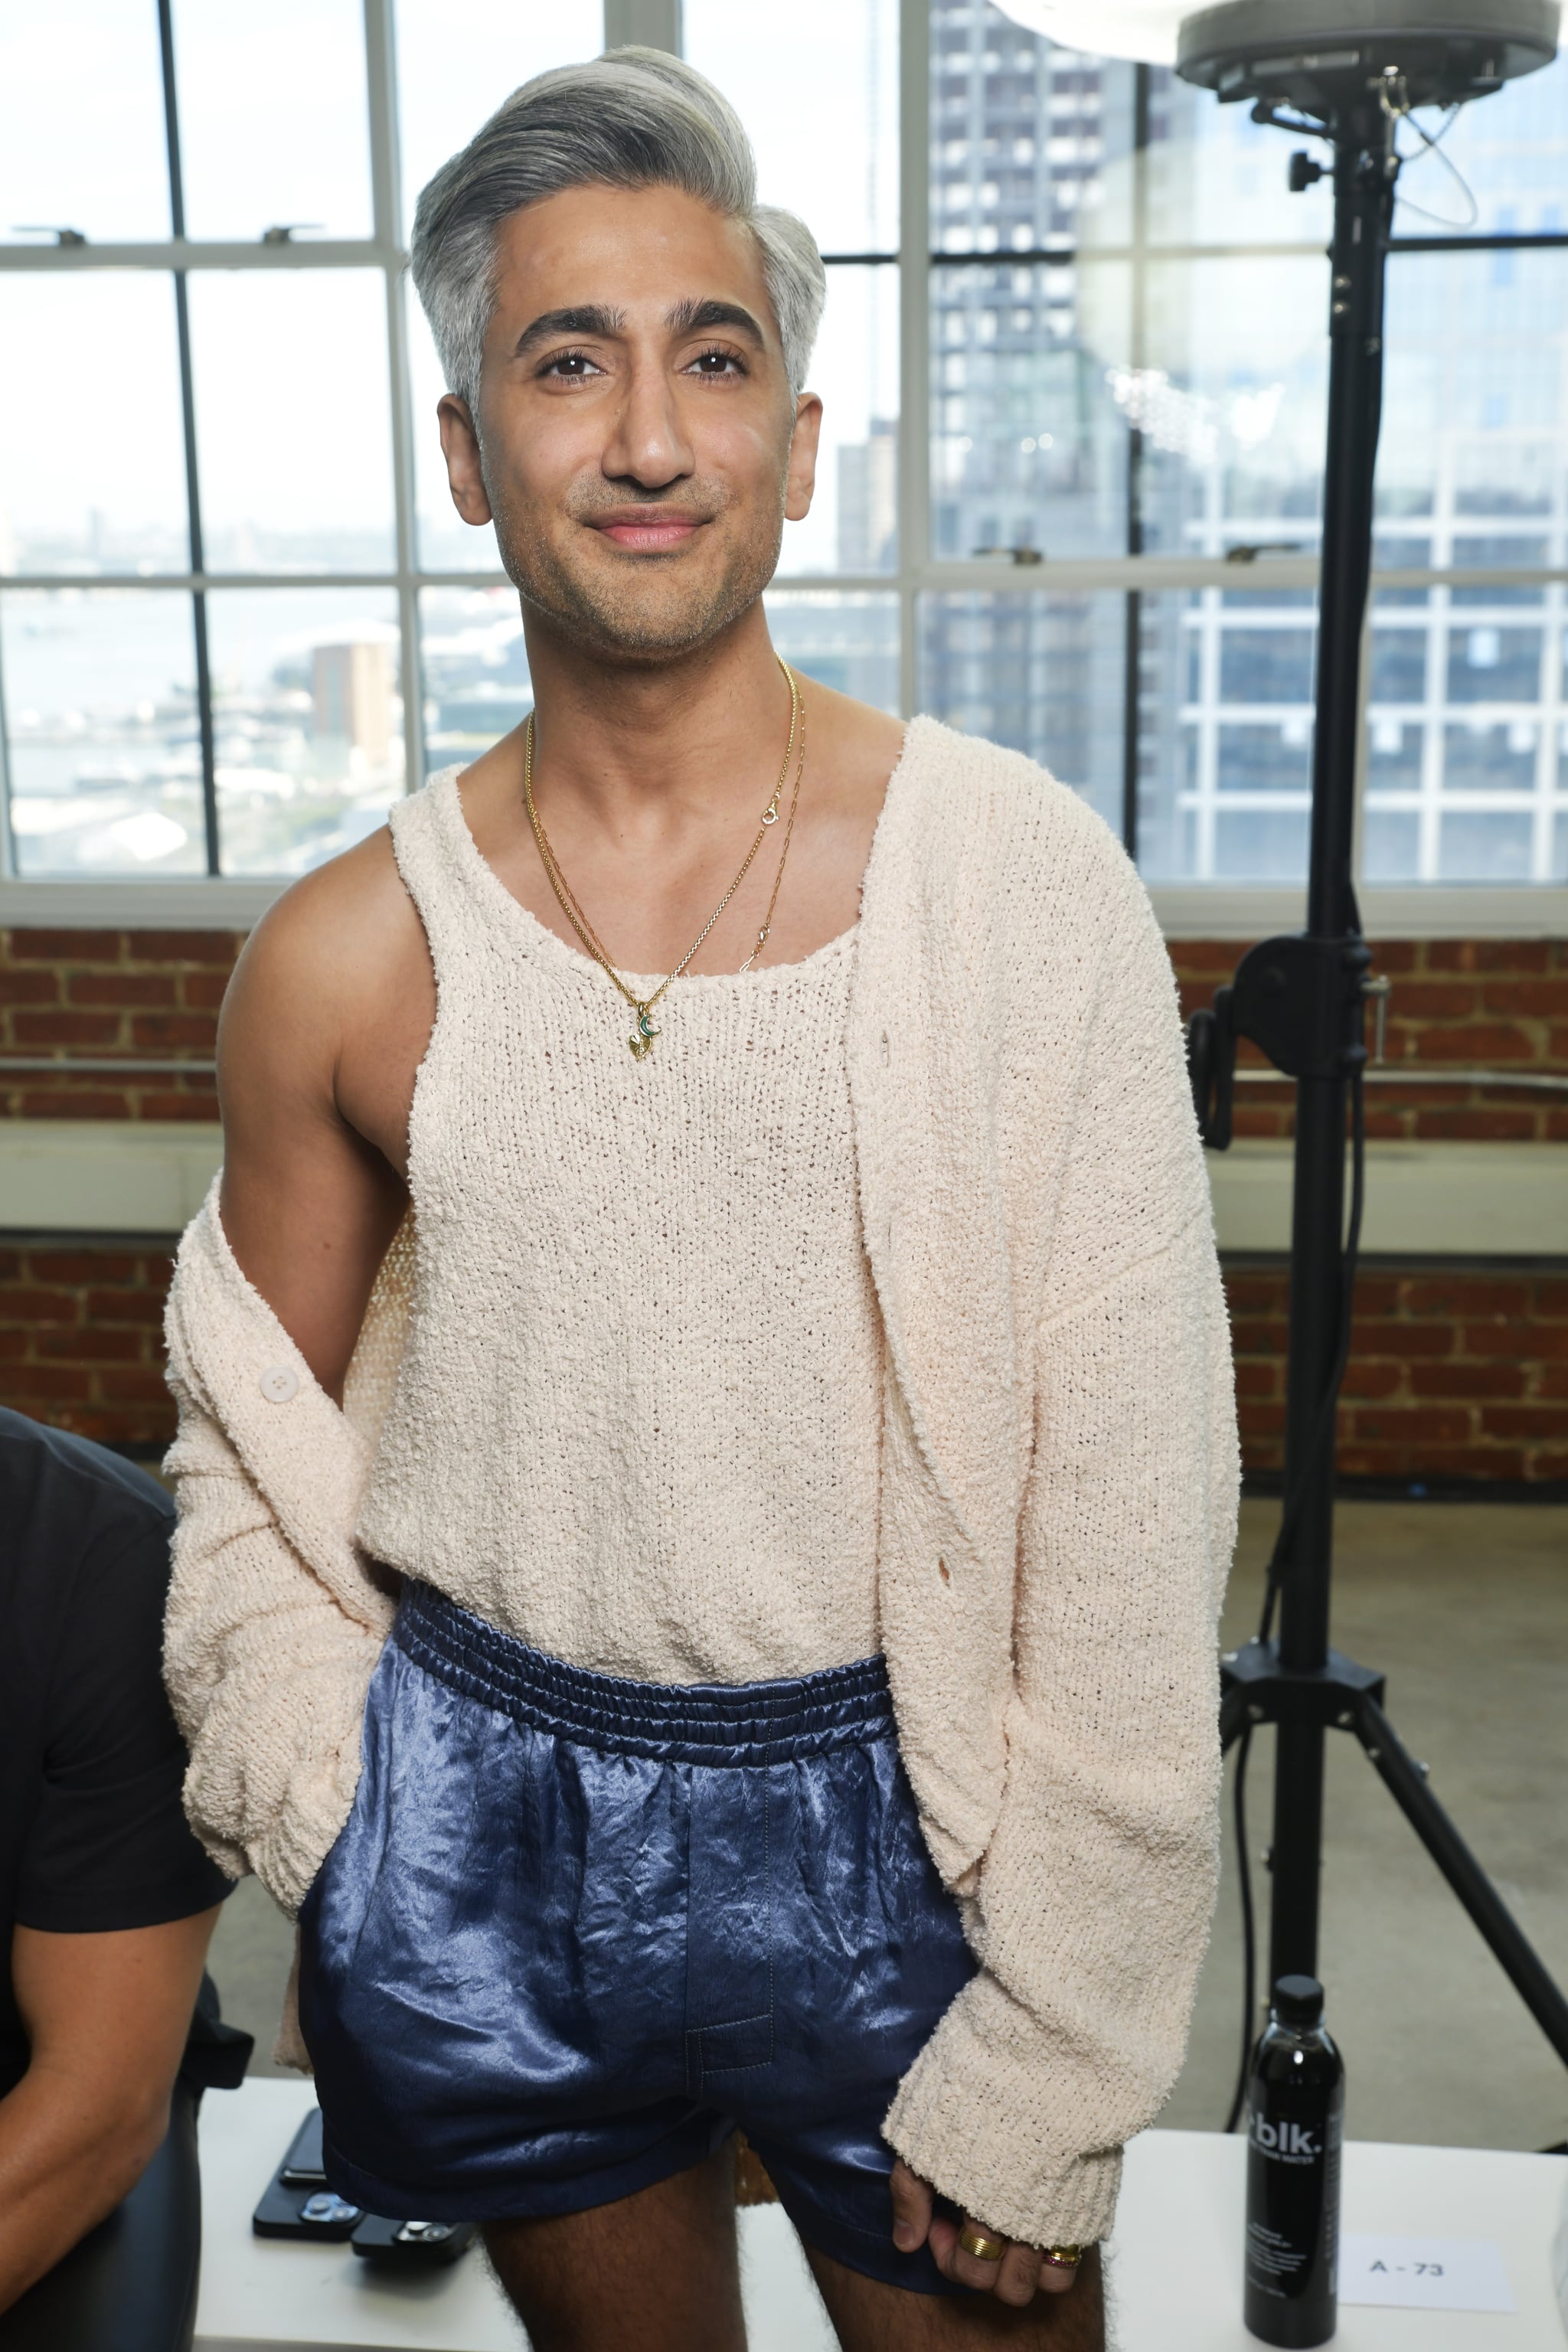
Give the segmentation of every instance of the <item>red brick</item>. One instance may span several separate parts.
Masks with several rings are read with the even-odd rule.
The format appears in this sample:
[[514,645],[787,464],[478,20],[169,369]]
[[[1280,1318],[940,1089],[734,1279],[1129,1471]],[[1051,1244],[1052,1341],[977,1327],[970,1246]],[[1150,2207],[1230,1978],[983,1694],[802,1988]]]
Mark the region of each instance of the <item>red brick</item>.
[[1550,969],[1549,943],[1542,940],[1445,940],[1426,941],[1426,967],[1432,971],[1492,972],[1539,972]]
[[78,930],[16,929],[10,933],[11,954],[16,962],[63,962],[115,963],[121,960],[122,935],[117,930],[87,929]]
[[164,1311],[164,1297],[161,1289],[129,1289],[121,1290],[91,1289],[87,1294],[86,1311],[89,1322],[96,1327],[121,1325],[161,1326]]
[[1463,1443],[1470,1433],[1469,1413],[1457,1408],[1446,1410],[1436,1406],[1404,1407],[1356,1407],[1353,1423],[1356,1437],[1412,1444],[1440,1444]]
[[69,1250],[36,1248],[28,1252],[29,1269],[37,1279],[57,1284],[79,1284],[94,1282],[129,1282],[134,1279],[140,1261],[137,1255],[110,1248],[101,1251],[90,1248]]
[[90,1013],[78,1011],[47,1010],[17,1013],[14,1019],[14,1035],[17,1046],[94,1045],[108,1046],[119,1043],[120,1021],[114,1013]]
[[1353,1360],[1348,1365],[1342,1386],[1343,1395],[1352,1398],[1389,1398],[1401,1387],[1405,1375],[1405,1368],[1397,1362],[1371,1363]]
[[28,1363],[21,1367],[16,1377],[13,1394],[17,1410],[28,1411],[30,1400],[85,1400],[90,1395],[93,1375],[88,1369],[73,1366]]
[[1568,1444],[1568,1408],[1549,1402],[1523,1404],[1500,1404],[1482,1408],[1481,1427],[1485,1435],[1519,1439],[1543,1438]]
[[1568,1065],[1568,1026],[1553,1026],[1549,1033],[1547,1052],[1551,1060],[1559,1066]]
[[1237,1397],[1275,1399],[1279,1391],[1281,1368],[1266,1360],[1254,1359],[1238,1361],[1234,1368]]
[[1528,1475],[1533,1480],[1545,1481],[1562,1481],[1568,1478],[1568,1447],[1541,1451],[1532,1454]]
[[57,974],[47,970],[0,971],[0,1005],[51,1003],[58,999],[58,982]]
[[1285,1407],[1281,1404],[1272,1404],[1260,1400],[1240,1399],[1237,1409],[1238,1423],[1244,1439],[1283,1436],[1285,1425]]
[[115,972],[71,974],[68,985],[70,1001],[75,1003],[128,1006],[170,1006],[175,1003],[176,992],[174,978],[167,974]]
[[[147,1092],[141,1097],[140,1115],[144,1118],[163,1121],[184,1121],[195,1124],[214,1124],[216,1117],[216,1095],[208,1079],[206,1092]],[[200,1078],[192,1078],[192,1087],[201,1086]]]
[[101,1119],[120,1119],[131,1117],[130,1106],[124,1093],[109,1091],[100,1086],[94,1091],[72,1091],[66,1084],[46,1089],[30,1082],[28,1090],[20,1096],[20,1115],[26,1118]]
[[78,1361],[90,1363],[133,1362],[142,1360],[142,1335],[135,1329],[113,1329],[101,1327],[82,1327],[67,1330],[43,1329],[37,1335],[37,1354],[40,1360]]
[[74,1293],[66,1289],[18,1283],[0,1288],[0,1316],[9,1322],[31,1325],[49,1323],[77,1323],[79,1313],[79,1301]]
[[1521,1365],[1505,1363],[1419,1363],[1407,1368],[1411,1388],[1415,1396],[1470,1401],[1488,1397],[1520,1398],[1525,1393],[1526,1374]]
[[1536,1324],[1523,1333],[1511,1323],[1466,1325],[1463,1337],[1463,1352],[1492,1359],[1516,1359],[1522,1355],[1531,1360],[1568,1360],[1568,1324]]
[[32,1334],[24,1328],[0,1328],[0,1360],[17,1360],[26,1354],[31,1340]]
[[232,966],[243,943],[244,935],[212,931],[134,931],[128,938],[129,960],[137,964],[197,963]]
[[1232,1326],[1233,1352],[1238,1357],[1245,1356],[1275,1358],[1284,1355],[1288,1338],[1287,1326],[1282,1322],[1269,1322],[1235,1321]]
[[1478,1022],[1461,1028],[1422,1027],[1413,1033],[1416,1058],[1425,1063],[1476,1064],[1496,1062],[1530,1063],[1537,1058],[1535,1044],[1527,1032],[1510,1024]]
[[1393,974],[1415,971],[1419,967],[1420,942],[1405,940],[1378,940],[1370,942],[1373,971]]
[[1534,1386],[1538,1396],[1550,1399],[1568,1400],[1568,1363],[1542,1366],[1535,1375]]
[[1433,1359],[1453,1353],[1456,1335],[1452,1325],[1434,1323],[1362,1323],[1359,1319],[1352,1324],[1352,1353],[1358,1360],[1373,1360],[1387,1357]]
[[1409,1311],[1415,1314],[1472,1318],[1479,1316],[1520,1317],[1528,1313],[1531,1303],[1531,1286],[1525,1281],[1504,1281],[1456,1275],[1444,1278],[1424,1277],[1405,1280],[1403,1297]]
[[1484,986],[1484,1001],[1487,1011],[1504,1015],[1545,1017],[1568,1015],[1568,978],[1549,977],[1542,978],[1492,980]]
[[1394,1314],[1400,1303],[1400,1276],[1363,1273],[1358,1277],[1355,1294],[1355,1313],[1362,1318]]
[[1168,953],[1176,971],[1183,975],[1205,975],[1215,982],[1227,978],[1247,950],[1244,942],[1182,940],[1167,941]]
[[1433,1474],[1453,1478],[1481,1481],[1490,1479],[1521,1482],[1531,1474],[1527,1454],[1516,1448],[1476,1444],[1449,1450],[1436,1457],[1430,1466]]
[[1265,1313],[1283,1311],[1288,1293],[1286,1278],[1281,1275],[1239,1272],[1226,1275],[1225,1286],[1232,1315],[1247,1312]]
[[229,984],[230,975],[226,972],[203,971],[181,975],[180,995],[182,1003],[191,1009],[216,1011],[222,1004]]
[[1568,1318],[1568,1280],[1543,1279],[1533,1285],[1533,1306],[1536,1314],[1549,1318]]
[[1457,978],[1443,980],[1407,978],[1397,981],[1388,1001],[1388,1020],[1391,1033],[1410,1022],[1435,1019],[1464,1019],[1479,1011],[1482,988],[1478,981]]
[[216,1022],[213,1015],[184,1013],[158,1013],[135,1015],[131,1024],[132,1042],[137,1048],[149,1051],[180,1047],[205,1048],[209,1057],[216,1045]]
[[122,1369],[106,1368],[97,1374],[100,1393],[106,1402],[158,1402],[168,1399],[168,1391],[161,1370],[127,1367]]

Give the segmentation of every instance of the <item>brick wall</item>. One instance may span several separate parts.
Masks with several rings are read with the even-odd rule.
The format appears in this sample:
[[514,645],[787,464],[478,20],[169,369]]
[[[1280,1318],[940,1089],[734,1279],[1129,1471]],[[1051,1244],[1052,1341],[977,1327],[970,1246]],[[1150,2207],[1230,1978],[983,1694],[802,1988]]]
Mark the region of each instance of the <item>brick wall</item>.
[[[1342,1393],[1338,1422],[1340,1470],[1346,1476],[1402,1480],[1561,1481],[1568,1478],[1568,1268],[1515,1270],[1486,1262],[1468,1267],[1447,1262],[1418,1265],[1373,1261],[1363,1267],[1357,1285],[1351,1359]],[[1226,1267],[1244,1459],[1250,1472],[1277,1471],[1282,1465],[1288,1270],[1272,1261],[1236,1261]]]
[[162,1450],[173,1435],[174,1415],[163,1372],[163,1304],[173,1265],[166,1248],[93,1243],[0,1245],[0,1402],[40,1421],[111,1444]]
[[[1559,1480],[1568,1476],[1568,1236],[1563,1267],[1510,1272],[1489,1265],[1370,1265],[1358,1290],[1356,1339],[1340,1421],[1345,1473],[1397,1479]],[[1388,1029],[1389,1060],[1431,1074],[1431,1083],[1369,1094],[1369,1131],[1382,1137],[1568,1140],[1568,1098],[1480,1091],[1441,1077],[1442,1069],[1478,1066],[1540,1072],[1568,1069],[1568,942],[1444,940],[1377,945],[1373,966],[1394,978]],[[16,1239],[0,1252],[0,1402],[110,1442],[150,1447],[166,1442],[173,1423],[160,1375],[160,1318],[169,1256],[157,1244]],[[226,933],[0,931],[0,1053],[211,1061],[221,994],[242,940]],[[0,1114],[18,1118],[214,1119],[213,1081],[205,1074],[11,1074],[0,1064]],[[1247,1466],[1261,1473],[1279,1466],[1287,1276],[1278,1260],[1227,1266]],[[1180,941],[1171,949],[1188,1009],[1207,1000],[1244,951],[1235,942]],[[1237,1124],[1243,1136],[1288,1134],[1290,1097],[1286,1087],[1239,1088]]]
[[[1431,1076],[1431,1084],[1367,1088],[1367,1133],[1377,1139],[1432,1139],[1568,1140],[1568,1096],[1481,1090],[1441,1079],[1441,1069],[1476,1066],[1529,1074],[1568,1073],[1568,940],[1446,940],[1372,942],[1373,970],[1391,977],[1385,1048],[1387,1063]],[[1246,948],[1235,942],[1190,940],[1170,943],[1185,1012],[1211,1003],[1215,986],[1229,979]],[[1293,1095],[1288,1081],[1267,1086],[1246,1084],[1237,1088],[1234,1130],[1240,1137],[1278,1138],[1293,1131]],[[1244,1040],[1240,1060],[1245,1066],[1264,1067],[1258,1049]]]
[[[244,937],[215,932],[67,930],[0,929],[0,1055],[208,1061],[214,1054],[218,1006]],[[0,1117],[213,1121],[216,1117],[214,1083],[206,1074],[126,1073],[20,1073],[0,1060]]]

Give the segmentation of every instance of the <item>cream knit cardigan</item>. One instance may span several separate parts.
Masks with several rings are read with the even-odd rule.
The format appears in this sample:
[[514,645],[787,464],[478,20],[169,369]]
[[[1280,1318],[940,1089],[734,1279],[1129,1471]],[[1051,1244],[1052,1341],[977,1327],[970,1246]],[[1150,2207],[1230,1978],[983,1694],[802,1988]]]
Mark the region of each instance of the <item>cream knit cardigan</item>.
[[[916,2171],[994,2228],[1037,2244],[1097,2239],[1110,2227],[1123,2142],[1156,2115],[1178,2070],[1215,1885],[1218,1768],[1215,1616],[1234,1538],[1238,1469],[1226,1326],[1169,964],[1143,891],[1121,849],[1086,805],[1022,757],[915,720],[889,789],[866,875],[847,1046],[863,1224],[889,1354],[879,1594],[901,1750],[929,1843],[981,1964],[900,2084],[885,2135]],[[393,1605],[355,1539],[355,1521],[406,1318],[405,1260],[395,1244],[369,1312],[340,1412],[228,1251],[213,1193],[183,1241],[168,1322],[180,1513],[167,1632],[167,1683],[192,1751],[185,1803],[198,1834],[228,1871],[252,1870],[294,1911],[353,1804],[363,1697]]]

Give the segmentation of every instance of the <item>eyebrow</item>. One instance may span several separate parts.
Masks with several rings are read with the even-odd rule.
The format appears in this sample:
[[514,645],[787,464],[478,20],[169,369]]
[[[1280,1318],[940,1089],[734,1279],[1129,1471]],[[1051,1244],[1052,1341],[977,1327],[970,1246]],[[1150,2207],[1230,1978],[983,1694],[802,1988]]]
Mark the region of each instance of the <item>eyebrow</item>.
[[[625,331],[625,313],[598,304],[561,308],[540,315],[523,331],[514,348],[514,357],[521,358],[552,337],[563,335],[614,337]],[[741,304],[717,299],[690,297],[673,307],[665,322],[672,333],[680,334],[728,327],[746,336],[759,350],[765,349],[766,338],[755,317]]]

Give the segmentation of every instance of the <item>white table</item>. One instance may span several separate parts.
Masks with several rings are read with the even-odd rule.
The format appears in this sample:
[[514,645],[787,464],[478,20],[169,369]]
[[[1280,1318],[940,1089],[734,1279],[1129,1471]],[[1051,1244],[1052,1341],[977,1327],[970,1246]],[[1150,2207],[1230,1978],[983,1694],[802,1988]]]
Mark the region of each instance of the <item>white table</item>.
[[[524,2341],[476,2250],[450,2270],[390,2283],[346,2247],[255,2239],[250,2214],[313,2095],[310,2084],[255,2078],[236,2094],[208,2094],[201,2125],[205,2238],[196,2352],[251,2352],[262,2346],[321,2352],[363,2346],[383,2352],[524,2352]],[[1519,2308],[1516,2315],[1437,2314],[1342,2306],[1336,2352],[1568,2352],[1551,2277],[1551,2242],[1568,2178],[1568,2160],[1528,2155],[1353,2143],[1346,2150],[1343,2226],[1352,2231],[1494,2238],[1500,2244]],[[1239,2318],[1243,2143],[1207,2133],[1151,2132],[1131,2144],[1110,2269],[1118,2352],[1257,2352]],[[791,2229],[776,2206],[741,2214],[744,2291],[752,2352],[835,2352],[833,2341]]]

